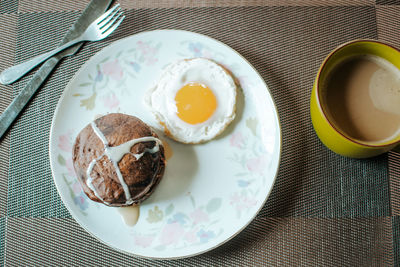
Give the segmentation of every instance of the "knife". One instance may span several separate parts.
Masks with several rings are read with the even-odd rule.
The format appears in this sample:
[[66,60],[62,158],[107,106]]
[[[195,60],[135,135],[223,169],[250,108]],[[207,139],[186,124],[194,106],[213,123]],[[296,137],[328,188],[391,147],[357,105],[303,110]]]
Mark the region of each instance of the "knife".
[[[0,140],[15,119],[53,70],[62,58],[68,56],[75,54],[81,47],[84,43],[79,43],[67,49],[48,59],[40,68],[12,102],[0,116]],[[60,46],[76,38],[82,34],[90,24],[108,9],[113,0],[92,0],[77,20],[67,32],[59,45]]]

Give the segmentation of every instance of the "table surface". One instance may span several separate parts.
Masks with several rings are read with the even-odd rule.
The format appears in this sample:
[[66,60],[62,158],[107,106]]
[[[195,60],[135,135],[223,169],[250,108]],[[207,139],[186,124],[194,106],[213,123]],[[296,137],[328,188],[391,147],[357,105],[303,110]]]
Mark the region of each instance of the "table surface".
[[[115,34],[101,42],[86,43],[77,54],[62,61],[0,143],[0,265],[9,266],[126,266],[135,265],[168,266],[260,266],[399,266],[400,188],[400,153],[392,152],[370,159],[358,160],[338,156],[324,147],[314,133],[309,116],[309,101],[313,80],[323,58],[338,45],[351,40],[365,38],[382,40],[400,48],[400,0],[358,0],[354,1],[312,0],[296,1],[288,0],[168,1],[164,0],[138,1],[120,0],[127,17]],[[67,83],[85,61],[112,42],[139,32],[155,29],[181,29],[201,33],[222,41],[242,54],[259,72],[269,86],[280,115],[283,139],[283,148],[280,170],[273,190],[266,204],[251,224],[234,239],[214,250],[192,258],[169,261],[143,259],[117,252],[98,241],[79,226],[64,207],[52,179],[48,155],[48,138],[52,117],[58,100]],[[54,48],[85,7],[89,1],[57,0],[0,0],[0,70]],[[0,84],[0,111],[2,112],[33,75],[35,71],[9,87]]]

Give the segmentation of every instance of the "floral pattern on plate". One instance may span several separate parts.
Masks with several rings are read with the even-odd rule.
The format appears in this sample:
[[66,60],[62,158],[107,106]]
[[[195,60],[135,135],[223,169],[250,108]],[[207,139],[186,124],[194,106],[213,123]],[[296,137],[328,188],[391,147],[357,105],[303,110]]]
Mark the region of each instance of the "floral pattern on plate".
[[171,203],[163,210],[156,205],[151,209],[148,210],[146,221],[150,224],[162,224],[158,227],[152,228],[152,232],[144,234],[136,231],[133,237],[136,245],[144,247],[152,246],[157,250],[164,250],[170,246],[172,246],[176,249],[188,246],[196,245],[205,243],[212,239],[217,237],[223,232],[223,228],[216,230],[211,227],[217,223],[218,223],[218,220],[212,220],[214,214],[220,210],[222,202],[222,198],[214,198],[209,200],[206,205],[202,205],[197,207],[193,196],[189,197],[192,207],[191,209],[187,211],[175,211],[175,206]]
[[[158,61],[157,55],[161,47],[161,43],[154,44],[150,41],[136,41],[136,45],[132,48],[121,50],[111,56],[106,57],[97,64],[96,64],[94,73],[89,73],[87,77],[87,81],[79,84],[79,87],[84,87],[78,89],[79,92],[74,93],[73,96],[80,98],[80,106],[85,108],[87,110],[93,110],[97,103],[102,103],[105,111],[116,111],[120,102],[119,98],[129,93],[126,83],[128,77],[135,79],[137,75],[139,75],[144,66],[150,67],[157,63]],[[114,90],[106,90],[112,86],[115,88],[120,88],[119,92]],[[82,93],[84,89],[86,93]]]
[[238,188],[239,189],[230,195],[230,205],[236,209],[238,218],[244,212],[249,212],[257,203],[260,185],[260,180],[264,185],[265,181],[265,173],[270,161],[269,155],[260,139],[258,129],[258,120],[254,117],[250,117],[245,120],[247,126],[241,131],[237,131],[232,134],[229,139],[230,146],[233,150],[230,157],[228,159],[234,163],[238,167],[239,171],[234,174]]
[[73,200],[74,204],[78,207],[81,213],[85,216],[87,216],[86,210],[87,210],[89,205],[87,201],[90,201],[84,192],[80,184],[76,178],[72,160],[72,143],[73,143],[71,134],[72,130],[67,132],[68,133],[58,136],[58,147],[60,152],[57,158],[58,163],[64,171],[62,174],[63,180],[68,187],[70,195]]

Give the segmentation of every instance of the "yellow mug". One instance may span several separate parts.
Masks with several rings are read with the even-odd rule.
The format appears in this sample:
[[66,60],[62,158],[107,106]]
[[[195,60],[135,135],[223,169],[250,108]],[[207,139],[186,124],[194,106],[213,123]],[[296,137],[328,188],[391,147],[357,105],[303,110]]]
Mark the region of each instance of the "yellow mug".
[[328,117],[326,111],[326,104],[321,96],[322,83],[327,79],[327,76],[337,64],[347,58],[359,55],[373,55],[378,56],[392,63],[396,68],[400,69],[400,51],[390,45],[374,40],[356,40],[344,44],[333,50],[324,60],[320,67],[315,80],[311,96],[310,106],[310,110],[313,127],[323,144],[333,151],[341,155],[354,158],[365,158],[375,156],[386,152],[394,148],[400,144],[400,134],[388,141],[373,143],[369,142],[367,143],[351,138],[339,129]]

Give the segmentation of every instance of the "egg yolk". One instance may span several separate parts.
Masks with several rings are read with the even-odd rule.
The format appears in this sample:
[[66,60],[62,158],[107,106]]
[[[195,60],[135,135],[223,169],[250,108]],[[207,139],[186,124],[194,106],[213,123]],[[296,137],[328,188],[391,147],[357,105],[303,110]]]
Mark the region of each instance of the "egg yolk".
[[216,98],[211,89],[204,85],[196,82],[192,82],[185,85],[178,91],[175,97],[176,104],[177,108],[177,114],[179,118],[186,122],[190,124],[196,124],[201,123],[209,119],[215,111],[217,106],[217,102]]

